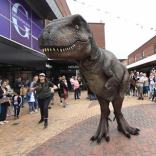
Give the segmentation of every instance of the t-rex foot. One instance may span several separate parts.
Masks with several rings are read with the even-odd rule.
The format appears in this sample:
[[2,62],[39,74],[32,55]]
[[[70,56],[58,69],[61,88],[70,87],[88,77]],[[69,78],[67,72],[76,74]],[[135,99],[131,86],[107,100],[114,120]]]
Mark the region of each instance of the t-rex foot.
[[125,134],[127,138],[131,138],[131,135],[129,134],[135,135],[139,135],[139,131],[141,131],[137,128],[134,128],[128,125],[128,124],[124,117],[123,116],[121,117],[116,117],[116,118],[118,125],[117,129]]
[[97,140],[97,143],[100,143],[102,138],[105,137],[105,139],[107,142],[111,139],[109,137],[108,122],[108,117],[107,119],[105,118],[106,119],[101,118],[100,121],[99,126],[97,130],[97,131],[94,136],[92,136],[90,140],[93,141]]

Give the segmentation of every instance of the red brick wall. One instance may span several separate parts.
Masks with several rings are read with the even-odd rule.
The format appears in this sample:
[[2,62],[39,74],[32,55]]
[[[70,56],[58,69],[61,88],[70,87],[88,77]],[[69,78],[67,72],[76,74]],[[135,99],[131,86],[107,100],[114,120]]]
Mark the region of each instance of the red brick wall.
[[135,55],[136,57],[136,62],[143,59],[142,56],[142,51],[144,51],[144,56],[146,59],[149,55],[150,56],[154,54],[154,44],[156,44],[156,36],[154,37],[140,47],[132,53],[129,55],[128,56],[128,64],[131,64],[135,62],[134,59]]
[[93,34],[95,38],[95,40],[97,44],[100,48],[104,48],[105,50],[105,28],[104,30],[105,26],[104,23],[89,23],[90,28],[93,33]]
[[64,17],[65,16],[71,15],[70,11],[66,2],[66,0],[55,0],[55,1],[58,6],[58,7],[62,13]]

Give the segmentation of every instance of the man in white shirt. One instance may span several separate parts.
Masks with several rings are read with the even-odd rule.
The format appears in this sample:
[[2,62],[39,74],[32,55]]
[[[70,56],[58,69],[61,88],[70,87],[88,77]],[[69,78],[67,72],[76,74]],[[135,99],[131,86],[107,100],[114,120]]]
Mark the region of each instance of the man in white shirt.
[[138,81],[137,81],[139,89],[140,89],[140,91],[139,95],[138,100],[144,100],[143,95],[143,89],[144,79],[143,74],[144,73],[140,72],[140,77]]
[[71,80],[70,78],[71,87],[71,91],[73,91],[73,86],[74,76],[72,76]]

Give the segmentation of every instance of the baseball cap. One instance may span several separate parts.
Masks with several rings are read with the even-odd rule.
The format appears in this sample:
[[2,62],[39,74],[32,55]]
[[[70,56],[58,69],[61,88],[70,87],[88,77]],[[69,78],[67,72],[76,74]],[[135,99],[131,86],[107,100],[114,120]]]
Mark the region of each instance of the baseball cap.
[[44,76],[45,78],[45,74],[44,73],[40,73],[39,76]]

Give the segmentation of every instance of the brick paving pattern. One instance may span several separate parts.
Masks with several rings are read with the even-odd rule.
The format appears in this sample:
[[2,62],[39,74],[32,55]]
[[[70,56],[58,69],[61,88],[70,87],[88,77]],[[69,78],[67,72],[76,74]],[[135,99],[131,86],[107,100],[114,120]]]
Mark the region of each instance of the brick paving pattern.
[[[7,118],[9,121],[9,123],[4,125],[0,125],[0,146],[1,144],[0,152],[0,156],[36,156],[34,155],[43,156],[97,156],[110,155],[118,156],[126,155],[124,156],[135,155],[143,155],[147,156],[156,155],[156,114],[156,104],[150,101],[146,97],[144,101],[140,100],[136,100],[136,97],[126,98],[124,99],[123,113],[128,122],[132,126],[136,127],[141,128],[140,135],[136,136],[131,136],[131,139],[126,138],[123,134],[117,131],[117,126],[116,122],[109,122],[110,140],[111,141],[107,143],[104,138],[99,146],[96,142],[89,141],[90,137],[94,134],[97,128],[99,122],[100,112],[99,106],[97,101],[91,101],[86,98],[86,92],[84,91],[80,100],[74,100],[73,93],[70,93],[69,104],[70,104],[68,108],[63,108],[58,105],[59,101],[57,94],[55,94],[55,104],[49,112],[49,125],[47,129],[43,128],[43,124],[36,124],[40,118],[39,112],[32,115],[28,114],[28,106],[26,105],[22,110],[20,115],[20,119],[15,120],[11,117]],[[110,118],[113,119],[114,115],[113,114],[112,106],[110,104],[111,112]]]

